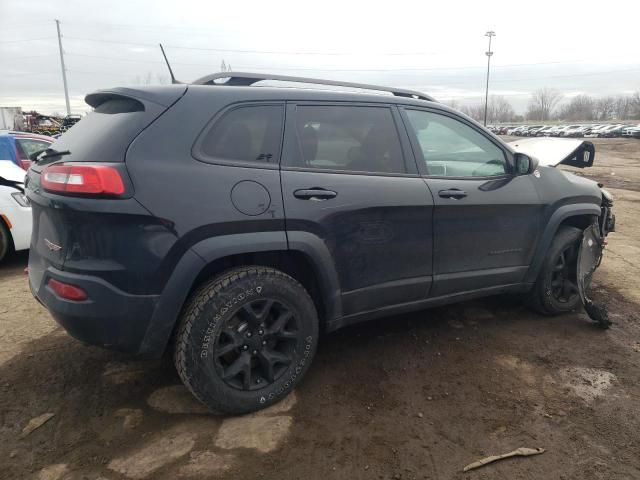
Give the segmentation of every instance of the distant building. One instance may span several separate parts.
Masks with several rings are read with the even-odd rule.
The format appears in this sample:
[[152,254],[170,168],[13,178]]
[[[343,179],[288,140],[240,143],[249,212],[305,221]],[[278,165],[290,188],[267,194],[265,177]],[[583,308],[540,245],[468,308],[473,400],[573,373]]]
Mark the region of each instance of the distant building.
[[23,131],[25,130],[24,119],[21,107],[0,107],[0,130],[8,130]]

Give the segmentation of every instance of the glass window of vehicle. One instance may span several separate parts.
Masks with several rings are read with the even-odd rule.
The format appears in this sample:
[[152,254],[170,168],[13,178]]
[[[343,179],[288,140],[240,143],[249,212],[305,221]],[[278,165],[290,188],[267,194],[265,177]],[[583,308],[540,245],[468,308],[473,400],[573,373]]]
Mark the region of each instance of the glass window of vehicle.
[[271,162],[275,163],[279,162],[283,117],[283,106],[275,105],[253,105],[236,108],[224,114],[213,126],[206,135],[201,145],[201,152],[206,156],[226,160],[230,160],[258,162]]
[[48,148],[52,144],[43,140],[23,138],[17,138],[16,143],[18,146],[18,151],[21,159],[29,159],[30,155],[31,155],[37,152],[40,152]]
[[391,110],[386,107],[348,106],[297,106],[296,125],[301,154],[301,162],[296,166],[319,169],[379,173],[405,173],[406,171],[399,138]]
[[414,131],[427,167],[428,174],[434,176],[457,177],[480,177],[504,175],[507,171],[507,167],[504,152],[496,145],[480,133],[469,126],[453,118],[435,113],[409,109],[405,112]]

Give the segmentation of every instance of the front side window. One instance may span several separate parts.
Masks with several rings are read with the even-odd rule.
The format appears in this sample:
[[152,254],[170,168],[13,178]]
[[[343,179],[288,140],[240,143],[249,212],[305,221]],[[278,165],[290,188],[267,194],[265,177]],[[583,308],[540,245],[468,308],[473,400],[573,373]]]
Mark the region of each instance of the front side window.
[[212,157],[217,159],[256,162],[279,162],[283,117],[283,106],[275,105],[254,105],[236,108],[224,114],[205,135],[199,150],[207,157]]
[[406,171],[399,139],[391,111],[387,107],[337,106],[296,106],[296,126],[301,158],[298,167],[333,170],[381,173],[405,173]]
[[478,132],[462,122],[447,116],[435,113],[417,110],[406,110],[407,117],[419,144],[429,175],[449,177],[479,177],[503,175],[508,172],[504,152],[491,141]]

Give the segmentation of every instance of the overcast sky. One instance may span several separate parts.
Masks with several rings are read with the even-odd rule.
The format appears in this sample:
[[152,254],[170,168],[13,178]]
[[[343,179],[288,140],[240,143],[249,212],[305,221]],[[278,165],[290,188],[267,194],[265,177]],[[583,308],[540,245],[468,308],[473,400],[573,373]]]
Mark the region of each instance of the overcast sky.
[[630,93],[640,89],[640,42],[639,38],[640,0],[624,0],[616,2],[590,1],[419,1],[365,2],[329,1],[178,1],[0,0],[0,106],[16,106],[48,112],[64,112],[63,88],[54,18],[60,18],[72,111],[85,112],[84,94],[100,88],[131,84],[150,75],[154,82],[168,76],[157,43],[163,42],[177,78],[186,82],[219,70],[223,59],[237,71],[258,71],[391,85],[425,91],[444,101],[454,99],[463,104],[479,103],[483,98],[486,69],[487,30],[494,30],[490,94],[505,95],[518,111],[523,111],[533,90],[547,86],[563,91],[565,98],[581,93],[600,95]]

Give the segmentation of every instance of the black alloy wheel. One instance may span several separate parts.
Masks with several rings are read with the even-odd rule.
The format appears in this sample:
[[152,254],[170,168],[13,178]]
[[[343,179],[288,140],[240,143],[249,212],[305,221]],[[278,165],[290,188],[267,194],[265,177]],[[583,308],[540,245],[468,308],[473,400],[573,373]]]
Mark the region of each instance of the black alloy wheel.
[[243,266],[225,271],[205,282],[192,293],[183,310],[175,339],[174,361],[180,378],[191,392],[214,412],[244,414],[267,407],[287,396],[303,378],[311,365],[318,344],[319,322],[314,302],[304,287],[296,280],[280,270],[261,266]]
[[551,293],[555,300],[561,303],[569,304],[573,304],[579,294],[577,284],[577,265],[578,249],[576,243],[568,246],[556,256],[553,266],[551,278]]
[[299,333],[298,321],[286,304],[271,298],[255,300],[245,303],[231,316],[222,330],[214,350],[214,359],[216,370],[222,379],[231,387],[242,390],[256,390],[271,385],[283,375],[294,360],[295,348]]

